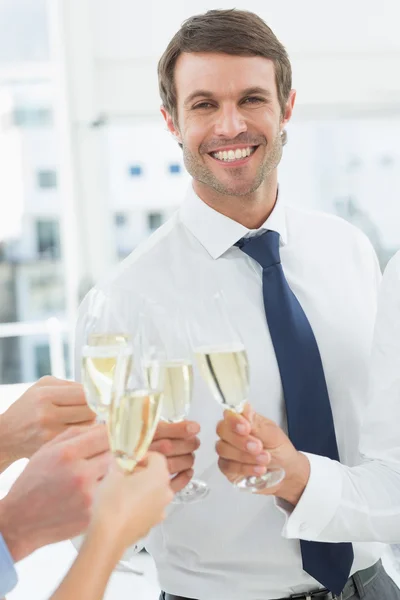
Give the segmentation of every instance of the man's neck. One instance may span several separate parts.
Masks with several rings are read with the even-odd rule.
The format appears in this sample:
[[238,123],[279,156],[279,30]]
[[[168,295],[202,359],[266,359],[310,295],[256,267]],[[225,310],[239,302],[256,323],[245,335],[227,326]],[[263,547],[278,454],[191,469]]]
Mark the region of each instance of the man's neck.
[[253,193],[246,196],[232,196],[220,194],[211,188],[193,179],[193,188],[195,192],[203,202],[218,212],[250,229],[257,229],[263,225],[271,213],[276,203],[278,186],[276,174],[268,180],[267,180]]

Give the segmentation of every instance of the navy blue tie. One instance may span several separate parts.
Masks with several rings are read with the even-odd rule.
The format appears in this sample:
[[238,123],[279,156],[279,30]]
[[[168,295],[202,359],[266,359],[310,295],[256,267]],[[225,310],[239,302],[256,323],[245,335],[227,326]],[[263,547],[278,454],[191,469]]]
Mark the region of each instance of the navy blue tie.
[[[339,456],[330,402],[319,350],[310,324],[299,302],[287,283],[280,260],[279,245],[279,234],[273,231],[267,231],[261,235],[240,240],[237,245],[240,249],[260,264],[262,268],[264,306],[268,325],[279,368],[285,400],[289,437],[297,450],[328,457],[338,461]],[[339,595],[349,577],[354,557],[352,543],[325,543],[300,540],[303,565],[303,569],[333,593]]]

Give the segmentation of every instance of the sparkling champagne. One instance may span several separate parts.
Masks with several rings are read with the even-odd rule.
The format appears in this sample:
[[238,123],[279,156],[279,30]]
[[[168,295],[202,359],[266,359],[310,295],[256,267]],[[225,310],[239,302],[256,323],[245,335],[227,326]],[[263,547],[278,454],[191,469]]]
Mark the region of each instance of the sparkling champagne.
[[127,391],[118,398],[114,399],[110,413],[109,428],[110,446],[120,466],[127,472],[132,472],[138,462],[143,459],[152,440],[160,415],[162,395],[160,392],[146,390]]
[[132,359],[132,352],[128,345],[128,336],[118,334],[112,335],[106,335],[101,334],[89,336],[88,343],[82,350],[82,380],[88,404],[93,411],[100,415],[106,413],[109,409],[111,401],[111,392],[118,356],[123,363],[127,373]]
[[157,388],[157,380],[160,380],[163,390],[163,405],[161,417],[163,420],[171,423],[183,421],[188,414],[192,396],[193,382],[193,368],[190,361],[177,359],[160,363],[150,362],[146,367],[148,383],[151,388]]
[[203,347],[196,349],[195,353],[199,366],[200,370],[210,389],[215,399],[223,406],[240,413],[243,409],[248,398],[249,386],[249,368],[247,354],[242,344],[223,347]]

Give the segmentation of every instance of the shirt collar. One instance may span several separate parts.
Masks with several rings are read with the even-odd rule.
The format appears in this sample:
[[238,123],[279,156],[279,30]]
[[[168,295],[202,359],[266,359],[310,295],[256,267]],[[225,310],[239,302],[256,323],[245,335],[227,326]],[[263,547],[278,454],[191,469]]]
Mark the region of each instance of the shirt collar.
[[[213,209],[200,199],[194,191],[191,185],[187,193],[184,201],[180,208],[180,216],[181,220],[186,227],[197,239],[214,259],[219,258],[238,241],[253,231]],[[273,230],[280,234],[280,244],[284,246],[287,242],[287,232],[284,206],[279,193],[276,203],[271,213],[265,222],[258,230]]]

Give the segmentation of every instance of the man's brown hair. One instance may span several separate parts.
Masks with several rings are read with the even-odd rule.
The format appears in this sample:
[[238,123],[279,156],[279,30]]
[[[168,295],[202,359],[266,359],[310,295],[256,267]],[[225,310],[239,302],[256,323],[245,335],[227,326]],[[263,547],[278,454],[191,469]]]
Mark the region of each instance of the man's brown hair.
[[174,124],[177,124],[177,95],[174,78],[175,65],[178,58],[182,53],[202,52],[219,53],[243,56],[261,56],[273,61],[275,69],[275,76],[279,103],[283,116],[292,84],[292,78],[291,65],[286,50],[269,27],[259,16],[251,12],[234,9],[228,10],[210,10],[204,14],[193,16],[186,20],[170,42],[158,64],[158,75],[160,95],[164,107],[172,117]]

